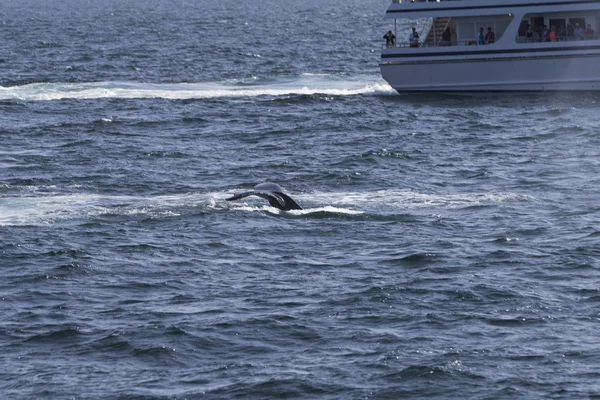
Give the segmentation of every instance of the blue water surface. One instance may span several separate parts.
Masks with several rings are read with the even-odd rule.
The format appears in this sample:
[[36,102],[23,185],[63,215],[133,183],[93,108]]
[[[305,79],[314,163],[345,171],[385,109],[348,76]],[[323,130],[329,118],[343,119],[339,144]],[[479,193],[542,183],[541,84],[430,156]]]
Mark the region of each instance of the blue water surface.
[[[389,1],[191,0],[67,0],[59,2],[27,0],[3,3],[0,12],[0,290],[0,397],[8,399],[194,399],[198,398],[325,399],[473,398],[480,399],[554,398],[575,399],[600,397],[600,351],[597,344],[600,325],[600,181],[599,96],[592,93],[493,95],[398,95],[381,79],[378,66],[383,34],[392,26],[383,17]],[[279,183],[305,210],[281,212],[258,197],[229,202],[224,199],[266,181]],[[423,22],[402,20],[397,27],[400,35]]]

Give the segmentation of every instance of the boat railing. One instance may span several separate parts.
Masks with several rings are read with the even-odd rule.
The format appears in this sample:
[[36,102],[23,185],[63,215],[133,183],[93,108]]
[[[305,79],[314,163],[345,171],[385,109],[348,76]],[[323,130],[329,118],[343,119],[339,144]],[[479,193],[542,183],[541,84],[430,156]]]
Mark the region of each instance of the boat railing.
[[517,43],[533,43],[546,42],[544,43],[551,42],[572,42],[592,40],[598,40],[600,37],[600,35],[595,34],[592,36],[577,37],[575,36],[557,36],[556,40],[550,40],[547,38],[537,37],[539,38],[535,38],[517,37]]
[[414,43],[408,42],[399,42],[392,46],[390,46],[383,44],[381,49],[400,48],[431,48],[446,47],[469,46],[474,45],[478,45],[478,42],[472,41],[456,41],[449,43],[441,41],[436,44],[432,45],[428,45],[422,42],[419,42],[417,47]]
[[[440,41],[436,44],[432,45],[428,45],[423,42],[419,41],[418,46],[408,41],[403,42],[399,42],[392,46],[382,45],[382,50],[393,48],[430,48],[449,47],[482,46],[487,46],[495,44],[493,43],[487,43],[481,44],[476,40],[464,40],[460,41],[452,41],[451,43]],[[516,42],[520,44],[533,43],[579,42],[593,40],[600,40],[600,34],[596,34],[592,37],[587,37],[581,38],[560,36],[554,41],[550,41],[546,39],[538,38],[534,39],[521,37],[517,38]]]

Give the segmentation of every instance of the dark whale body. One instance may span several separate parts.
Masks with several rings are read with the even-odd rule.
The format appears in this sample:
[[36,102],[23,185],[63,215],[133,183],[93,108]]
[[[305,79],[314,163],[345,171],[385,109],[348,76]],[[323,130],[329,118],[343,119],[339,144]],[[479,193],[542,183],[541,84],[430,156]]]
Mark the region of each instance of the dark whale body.
[[254,187],[254,190],[240,193],[226,199],[228,201],[237,200],[249,196],[257,196],[268,200],[269,204],[274,207],[284,211],[295,210],[302,210],[302,207],[294,200],[289,196],[285,194],[279,185],[272,183],[262,183]]

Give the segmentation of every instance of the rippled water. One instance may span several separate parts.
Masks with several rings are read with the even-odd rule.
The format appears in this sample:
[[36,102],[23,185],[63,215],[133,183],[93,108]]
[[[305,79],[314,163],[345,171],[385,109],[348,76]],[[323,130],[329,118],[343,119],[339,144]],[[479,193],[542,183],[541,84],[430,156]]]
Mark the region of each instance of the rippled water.
[[[126,399],[265,398],[444,398],[588,398],[600,396],[600,353],[596,342],[600,316],[599,260],[600,256],[598,94],[568,94],[451,96],[395,94],[380,78],[378,66],[387,1],[245,1],[68,1],[56,3],[31,0],[3,5],[0,16],[4,40],[0,41],[0,259],[4,279],[0,280],[0,394],[7,399],[117,398]],[[265,181],[278,182],[305,210],[281,212],[257,197],[228,203],[225,198]]]

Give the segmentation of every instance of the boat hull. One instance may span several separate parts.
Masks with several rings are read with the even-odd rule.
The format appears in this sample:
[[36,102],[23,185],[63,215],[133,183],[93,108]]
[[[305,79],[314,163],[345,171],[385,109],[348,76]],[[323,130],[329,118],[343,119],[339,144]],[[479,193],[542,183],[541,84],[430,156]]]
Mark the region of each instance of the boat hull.
[[504,59],[494,58],[440,60],[423,62],[390,61],[380,63],[382,76],[397,92],[472,92],[495,91],[499,92],[514,91],[600,91],[600,53],[597,54],[566,55],[543,57],[513,57]]

